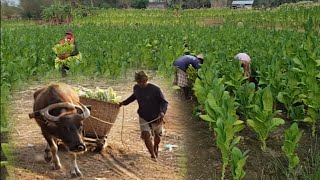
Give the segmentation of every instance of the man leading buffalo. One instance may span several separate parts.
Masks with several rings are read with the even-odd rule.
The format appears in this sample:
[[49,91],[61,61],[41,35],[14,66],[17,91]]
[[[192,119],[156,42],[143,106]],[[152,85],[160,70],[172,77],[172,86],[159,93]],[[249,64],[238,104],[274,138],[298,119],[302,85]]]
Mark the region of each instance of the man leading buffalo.
[[[162,133],[163,127],[162,129],[163,119],[165,114],[167,110],[168,103],[159,87],[151,83],[148,83],[148,77],[144,71],[139,71],[141,72],[135,73],[135,80],[137,84],[133,86],[133,94],[124,101],[120,103],[120,106],[124,105],[124,106],[129,104],[136,100],[137,100],[139,107],[138,111],[141,134],[141,138],[143,139],[146,146],[150,154],[153,161],[157,161],[159,145],[161,140]],[[154,136],[154,144],[152,141],[152,136]]]

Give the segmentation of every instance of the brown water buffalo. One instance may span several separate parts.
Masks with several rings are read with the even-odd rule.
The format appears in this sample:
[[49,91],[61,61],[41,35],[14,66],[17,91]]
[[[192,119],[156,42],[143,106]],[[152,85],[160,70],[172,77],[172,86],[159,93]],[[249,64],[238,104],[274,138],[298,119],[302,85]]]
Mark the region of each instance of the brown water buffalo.
[[61,169],[61,164],[57,152],[58,151],[57,140],[61,140],[65,145],[69,151],[71,156],[71,170],[70,172],[72,177],[82,176],[82,174],[78,167],[76,160],[76,154],[87,150],[82,138],[83,123],[82,121],[90,116],[90,112],[88,108],[80,103],[78,95],[71,87],[65,84],[52,84],[48,86],[38,90],[34,94],[34,103],[33,110],[34,112],[29,114],[29,118],[35,118],[37,123],[40,127],[43,135],[47,142],[47,146],[45,150],[45,159],[48,163],[53,159],[53,169]]

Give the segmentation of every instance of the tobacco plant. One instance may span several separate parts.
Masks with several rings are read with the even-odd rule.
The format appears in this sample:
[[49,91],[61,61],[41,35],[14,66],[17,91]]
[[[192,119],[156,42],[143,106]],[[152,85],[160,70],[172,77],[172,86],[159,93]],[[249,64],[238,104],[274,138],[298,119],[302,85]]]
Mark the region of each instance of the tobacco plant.
[[225,90],[222,96],[222,103],[221,112],[218,112],[219,116],[216,122],[216,128],[214,128],[215,134],[216,132],[217,145],[219,148],[221,152],[223,162],[221,179],[224,179],[226,168],[229,162],[231,154],[232,148],[240,141],[241,137],[239,136],[235,137],[236,133],[240,131],[245,127],[242,120],[238,120],[235,109],[234,104],[234,99],[228,95],[230,94],[226,91]]
[[[211,128],[214,129],[217,141],[216,140],[217,145],[221,152],[223,164],[222,170],[222,174],[221,179],[224,179],[226,168],[230,160],[232,148],[239,142],[241,138],[240,136],[236,137],[235,136],[237,132],[241,131],[244,127],[243,121],[239,120],[236,114],[235,102],[234,98],[229,95],[229,92],[225,91],[225,88],[223,84],[223,78],[215,78],[211,85],[211,89],[207,96],[207,98],[204,103],[205,110],[207,114],[200,115],[200,118],[208,122]],[[197,78],[195,86],[199,86],[199,81]],[[202,86],[196,88],[197,92]]]
[[242,115],[244,115],[247,120],[253,107],[253,103],[255,91],[255,85],[254,83],[250,83],[246,82],[248,83],[243,84],[240,88],[236,90],[236,102],[238,105],[237,112]]
[[221,73],[223,74],[223,77],[225,81],[224,83],[226,86],[229,92],[235,93],[236,90],[240,88],[241,88],[243,82],[246,78],[243,74],[243,68],[240,67],[240,63],[236,60],[232,60],[232,61],[225,62],[223,66],[224,66]]
[[244,178],[246,174],[244,170],[243,169],[244,166],[248,157],[247,153],[248,155],[249,150],[248,150],[243,153],[242,153],[240,149],[235,146],[235,147],[232,148],[231,157],[231,167],[232,175],[234,180],[240,180]]
[[221,179],[224,179],[225,171],[230,159],[231,153],[232,148],[240,141],[241,137],[235,137],[236,133],[240,131],[244,128],[243,121],[238,120],[238,116],[236,114],[234,98],[230,96],[228,91],[224,91],[224,86],[222,83],[222,79],[215,79],[213,82],[213,88],[208,95],[208,98],[206,102],[206,111],[209,112],[206,117],[210,119],[207,119],[203,116],[199,116],[206,120],[211,120],[215,122],[214,131],[216,135],[217,142],[217,146],[218,146],[221,152],[223,162],[222,173]]
[[305,28],[305,40],[299,48],[297,49],[299,53],[296,57],[292,58],[292,63],[293,61],[295,67],[291,69],[294,72],[299,76],[300,82],[299,82],[303,88],[303,93],[306,97],[304,102],[308,107],[307,111],[307,115],[304,119],[304,121],[312,125],[312,136],[315,136],[316,128],[316,123],[319,118],[320,120],[320,60],[318,59],[320,54],[319,35],[320,34],[313,29],[315,25],[311,16],[307,22],[306,21]]
[[258,90],[255,95],[255,103],[253,106],[253,111],[251,115],[250,114],[250,119],[247,120],[247,124],[258,134],[258,137],[261,143],[262,143],[261,148],[265,153],[266,149],[266,141],[271,132],[275,130],[278,126],[285,123],[283,119],[274,117],[281,111],[274,111],[273,108],[273,101],[272,94],[270,88],[270,86],[267,86],[266,88]]
[[[202,79],[197,78],[193,86],[194,94],[197,98],[198,101],[200,105],[200,109],[203,109],[208,108],[207,113],[209,113],[210,109],[208,106],[207,97],[209,93],[213,88],[218,88],[213,86],[215,85],[213,84],[216,83],[222,83],[222,79],[215,79],[216,76],[217,78],[217,74],[212,72],[209,67],[208,67],[205,66],[198,70],[198,76]],[[201,118],[205,120],[206,119],[210,122],[208,123],[213,122],[212,127],[214,127],[215,121],[210,119],[206,117],[208,115],[202,115],[202,117]],[[213,83],[210,82],[215,82]]]
[[289,129],[285,131],[284,143],[282,147],[281,148],[283,152],[284,152],[288,159],[289,163],[288,169],[290,174],[295,167],[299,164],[299,158],[295,152],[296,148],[298,147],[298,143],[301,138],[302,134],[303,131],[299,131],[298,125],[297,123],[293,123]]
[[291,117],[294,121],[298,121],[305,118],[300,116],[302,113],[304,117],[304,109],[298,106],[293,106],[297,103],[301,103],[305,102],[306,96],[303,92],[303,89],[300,84],[297,80],[298,79],[296,74],[291,71],[290,71],[288,72],[287,73],[287,78],[285,81],[286,86],[284,88],[276,97],[277,100],[285,106],[287,113],[287,118]]
[[222,99],[225,92],[225,91],[222,80],[224,80],[221,78],[219,79],[214,79],[210,92],[210,93],[207,94],[207,100],[204,101],[204,107],[207,114],[201,115],[200,116],[203,120],[207,121],[212,129],[216,127],[216,123],[219,118],[225,111],[225,109],[223,109],[223,99]]

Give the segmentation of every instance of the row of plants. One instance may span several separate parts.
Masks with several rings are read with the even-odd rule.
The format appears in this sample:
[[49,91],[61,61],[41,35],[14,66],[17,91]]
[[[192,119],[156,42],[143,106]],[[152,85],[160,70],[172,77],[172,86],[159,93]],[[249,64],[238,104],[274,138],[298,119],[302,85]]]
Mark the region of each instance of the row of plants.
[[[298,30],[304,30],[304,25],[308,18],[311,17],[313,18],[315,22],[319,22],[320,20],[318,15],[317,15],[320,11],[320,3],[310,3],[312,4],[288,5],[283,5],[277,8],[263,11],[242,11],[242,13],[232,13],[225,17],[225,21],[236,25],[240,22],[242,22],[244,26],[260,27],[267,28],[282,28]],[[314,27],[314,28],[319,30],[319,23],[316,23]]]
[[[229,121],[225,114],[228,114],[242,120],[256,133],[261,144],[261,150],[267,153],[267,140],[272,133],[285,123],[292,124],[285,134],[282,149],[288,159],[289,165],[285,175],[289,178],[294,178],[294,169],[299,163],[299,158],[295,151],[303,132],[298,128],[298,124],[305,123],[310,124],[312,137],[316,137],[316,128],[319,124],[320,114],[320,88],[320,66],[318,58],[320,57],[319,35],[314,28],[312,18],[305,24],[305,33],[297,39],[292,39],[281,31],[274,31],[271,41],[264,38],[266,44],[261,47],[268,47],[267,51],[255,47],[257,43],[257,40],[247,43],[248,52],[252,52],[253,58],[253,68],[257,73],[259,84],[250,83],[243,77],[243,71],[238,62],[234,61],[232,56],[222,51],[218,51],[211,57],[211,61],[203,66],[199,74],[200,78],[195,81],[194,87],[195,93],[200,105],[200,109],[204,109],[205,113],[200,116],[202,119],[208,121],[210,126],[214,131],[217,138],[217,145],[221,151],[223,163],[222,179],[224,179],[224,170],[226,165],[230,160],[224,156],[231,154],[232,149],[227,147],[234,146],[239,140],[234,131],[239,132],[242,128],[238,127],[243,121],[234,121],[228,129],[225,125],[221,126],[221,118],[225,124]],[[225,37],[218,42],[220,47],[229,47],[226,49],[233,49],[233,41],[226,38],[236,38],[231,36]],[[229,141],[226,146],[221,147],[221,141],[219,137],[223,130],[227,133],[223,137],[234,137],[238,141]],[[235,102],[231,106],[226,106],[220,103],[226,100]],[[232,94],[225,99],[224,94]],[[232,172],[236,169],[232,166]],[[234,179],[238,179],[233,173]],[[258,41],[262,41],[261,37]]]
[[[66,4],[59,1],[55,1],[52,5],[43,9],[41,15],[43,19],[53,24],[68,23],[72,22],[77,24],[82,23],[92,23],[126,25],[128,24],[137,25],[141,24],[164,25],[178,25],[185,24],[211,25],[217,23],[229,23],[234,25],[240,22],[245,26],[273,28],[303,29],[303,24],[309,16],[312,16],[316,22],[320,21],[318,14],[320,6],[319,3],[284,5],[274,9],[262,10],[245,10],[223,9],[196,9],[176,10],[176,8],[163,10],[147,10],[129,9],[125,10],[115,9],[101,10],[76,3]],[[316,23],[315,28],[319,29],[319,23]],[[86,17],[91,14],[93,16]]]
[[[210,9],[204,9],[198,10],[194,9],[180,10],[178,13],[174,10],[169,9],[167,10],[138,10],[134,9],[124,10],[111,9],[107,10],[100,10],[96,11],[97,16],[93,16],[83,19],[75,19],[75,23],[90,23],[95,22],[101,24],[105,23],[110,24],[124,25],[128,24],[137,25],[145,24],[160,25],[175,25],[179,26],[182,24],[187,25],[191,25],[195,24],[203,26],[208,24],[211,25],[215,23],[236,25],[240,22],[245,26],[257,27],[276,28],[297,29],[299,30],[304,29],[304,24],[309,17],[313,17],[315,23],[320,21],[318,14],[320,10],[320,3],[313,3],[309,5],[283,6],[277,8],[263,11],[259,10],[240,10],[220,9],[216,10]],[[319,29],[319,23],[316,23],[314,28]]]

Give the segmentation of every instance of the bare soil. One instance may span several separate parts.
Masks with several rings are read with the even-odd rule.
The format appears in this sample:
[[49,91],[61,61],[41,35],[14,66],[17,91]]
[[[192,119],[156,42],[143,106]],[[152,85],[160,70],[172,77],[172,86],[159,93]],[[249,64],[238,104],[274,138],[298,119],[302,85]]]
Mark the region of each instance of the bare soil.
[[[220,179],[222,163],[220,153],[215,144],[214,133],[210,131],[206,122],[192,117],[193,106],[196,101],[185,101],[180,91],[175,90],[160,77],[155,77],[149,81],[158,85],[162,90],[169,103],[168,111],[166,115],[165,133],[161,142],[158,162],[153,162],[143,142],[140,138],[140,132],[138,123],[137,106],[136,102],[122,108],[108,136],[108,145],[104,152],[99,153],[90,151],[78,156],[78,165],[84,176],[77,179],[99,180],[106,179],[110,180],[127,179],[156,179],[177,180],[181,179],[194,180]],[[11,179],[33,180],[38,179],[70,179],[69,168],[69,157],[65,151],[58,151],[63,168],[59,170],[51,170],[51,163],[46,163],[43,158],[43,154],[46,143],[35,120],[28,118],[28,113],[32,112],[33,94],[37,89],[49,84],[49,82],[35,82],[27,84],[22,90],[15,92],[11,105],[12,123],[11,141],[14,146],[14,164],[8,169]],[[288,163],[285,156],[281,153],[284,131],[288,128],[290,123],[286,124],[271,134],[267,142],[267,153],[262,152],[256,134],[248,127],[239,133],[243,138],[237,146],[243,151],[250,150],[248,159],[244,169],[247,174],[245,179],[249,180],[256,179],[287,179],[284,175]],[[72,79],[58,80],[73,86],[91,88],[99,87],[105,89],[111,86],[123,99],[131,95],[134,82],[129,78],[116,81],[98,79],[84,80],[73,80]],[[310,150],[317,142],[310,135],[310,127],[301,127],[304,131],[298,151],[301,162],[301,169],[310,154]],[[177,145],[171,152],[163,147],[168,144]],[[226,179],[232,179],[231,170],[227,168]],[[296,178],[302,179],[302,173],[298,169]],[[57,82],[54,78],[52,81]]]

